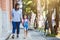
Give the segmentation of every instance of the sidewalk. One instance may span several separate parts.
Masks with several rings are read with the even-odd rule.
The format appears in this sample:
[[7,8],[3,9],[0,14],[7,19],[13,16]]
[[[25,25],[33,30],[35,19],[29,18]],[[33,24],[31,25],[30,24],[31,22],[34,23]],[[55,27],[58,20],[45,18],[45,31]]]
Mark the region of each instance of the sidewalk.
[[19,38],[16,37],[16,33],[15,36],[15,38],[13,39],[11,38],[12,34],[9,39],[9,40],[32,40],[31,35],[32,34],[28,33],[28,37],[25,39],[24,38],[24,30],[22,29],[21,28]]
[[10,38],[12,37],[10,36],[9,40],[60,40],[59,38],[51,37],[46,37],[43,32],[41,32],[33,30],[31,30],[33,31],[29,30],[27,39],[24,39],[24,30],[22,28],[20,31],[20,35],[19,36],[21,37],[17,38],[16,39],[16,34],[14,39]]
[[22,28],[20,31],[20,35],[19,36],[21,37],[17,38],[16,39],[16,34],[14,39],[11,38],[12,34],[9,39],[10,40],[41,40],[39,39],[44,40],[46,39],[43,37],[42,38],[42,33],[41,35],[37,32],[33,31],[29,31],[28,34],[28,35],[27,39],[24,39],[24,30]]
[[16,37],[16,33],[15,36],[15,38],[14,39],[10,38],[12,37],[12,33],[10,36],[8,40],[56,40],[60,40],[59,38],[51,37],[46,37],[42,31],[39,32],[38,30],[29,30],[28,33],[28,37],[25,39],[24,38],[24,30],[22,25],[20,25],[21,29],[20,28],[20,33],[19,38]]

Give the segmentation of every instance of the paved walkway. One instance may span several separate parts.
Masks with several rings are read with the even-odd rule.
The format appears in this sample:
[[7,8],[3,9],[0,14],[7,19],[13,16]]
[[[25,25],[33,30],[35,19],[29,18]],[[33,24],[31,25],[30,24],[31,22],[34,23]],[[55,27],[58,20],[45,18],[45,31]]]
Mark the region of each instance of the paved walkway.
[[[22,29],[21,28],[19,38],[16,37],[16,33],[15,36],[15,38],[13,39],[11,38],[12,34],[9,39],[10,40],[25,40],[24,37],[24,30]],[[28,36],[26,40],[31,40],[31,34],[29,33],[28,32]]]
[[27,39],[24,39],[24,32],[22,28],[20,31],[20,37],[18,38],[16,38],[16,35],[14,39],[10,38],[12,37],[10,36],[9,40],[60,40],[60,39],[53,37],[48,37],[44,36],[44,34],[45,33],[34,30],[29,30]]

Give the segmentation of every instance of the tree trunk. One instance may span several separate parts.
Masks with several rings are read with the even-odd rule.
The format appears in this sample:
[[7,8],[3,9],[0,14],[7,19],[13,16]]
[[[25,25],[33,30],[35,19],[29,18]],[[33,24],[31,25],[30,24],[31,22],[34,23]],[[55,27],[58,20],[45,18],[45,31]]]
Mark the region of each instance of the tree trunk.
[[49,11],[48,12],[47,18],[48,20],[48,24],[51,31],[51,34],[53,34],[52,23],[52,14],[51,10]]
[[56,10],[56,24],[55,31],[56,35],[58,33],[57,30],[58,32],[57,28],[59,27],[59,7],[57,5]]
[[38,27],[40,27],[39,24],[40,26],[39,22],[40,20],[40,15],[42,15],[42,8],[40,2],[40,0],[36,0],[37,2],[37,19]]

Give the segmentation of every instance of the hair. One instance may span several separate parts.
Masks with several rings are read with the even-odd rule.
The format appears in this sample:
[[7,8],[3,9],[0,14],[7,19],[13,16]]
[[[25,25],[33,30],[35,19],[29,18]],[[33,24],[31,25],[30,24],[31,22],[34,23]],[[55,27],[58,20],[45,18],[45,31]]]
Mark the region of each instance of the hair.
[[16,3],[15,6],[15,10],[19,10],[20,9],[16,7],[19,6],[19,3]]
[[26,15],[27,14],[23,15],[23,19],[25,19],[24,16],[27,16],[27,20],[28,18],[28,16]]

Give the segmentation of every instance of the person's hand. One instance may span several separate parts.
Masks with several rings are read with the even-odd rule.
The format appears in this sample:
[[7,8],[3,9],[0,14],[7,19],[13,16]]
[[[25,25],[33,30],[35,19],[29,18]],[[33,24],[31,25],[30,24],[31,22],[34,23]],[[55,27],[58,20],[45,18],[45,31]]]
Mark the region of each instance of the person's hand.
[[12,22],[12,16],[10,16],[10,22]]
[[10,22],[12,22],[12,19],[10,19]]
[[24,22],[24,21],[22,18],[22,26]]

